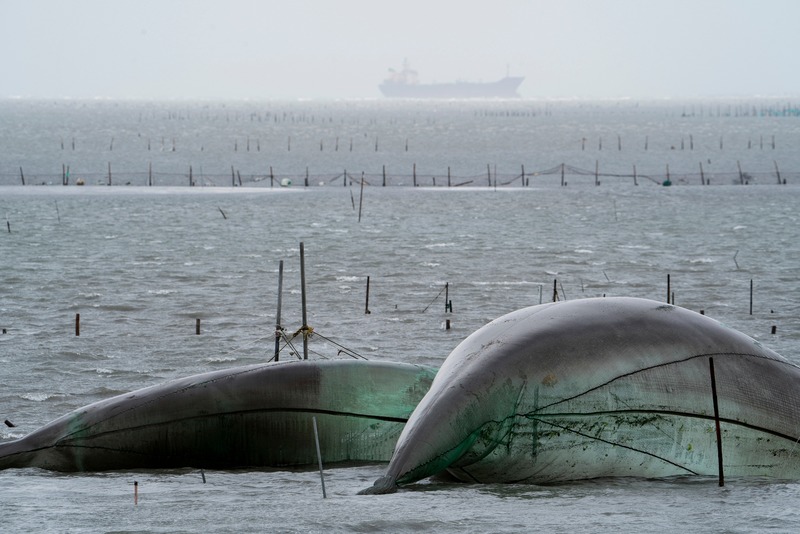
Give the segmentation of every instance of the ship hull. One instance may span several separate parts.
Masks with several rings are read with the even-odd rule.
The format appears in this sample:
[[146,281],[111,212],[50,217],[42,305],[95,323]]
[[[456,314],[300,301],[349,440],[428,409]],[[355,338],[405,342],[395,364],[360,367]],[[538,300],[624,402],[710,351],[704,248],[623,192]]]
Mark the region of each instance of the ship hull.
[[384,96],[391,98],[445,99],[496,98],[518,98],[517,89],[524,79],[523,77],[506,77],[495,82],[487,83],[477,83],[461,82],[437,84],[412,84],[387,81],[378,86]]

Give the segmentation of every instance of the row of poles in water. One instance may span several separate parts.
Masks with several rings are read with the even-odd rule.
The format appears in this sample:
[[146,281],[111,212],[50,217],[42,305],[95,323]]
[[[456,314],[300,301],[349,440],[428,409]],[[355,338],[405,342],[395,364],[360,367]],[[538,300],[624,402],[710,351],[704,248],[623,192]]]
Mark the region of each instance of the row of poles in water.
[[[632,167],[632,173],[608,172],[600,172],[600,162],[596,159],[594,170],[585,169],[564,163],[550,168],[534,171],[526,171],[525,165],[521,165],[519,174],[497,174],[496,164],[493,171],[491,164],[486,164],[487,187],[507,186],[519,180],[522,186],[530,186],[531,179],[536,177],[561,174],[561,186],[567,186],[566,176],[570,175],[585,176],[594,176],[595,185],[600,185],[600,177],[630,178],[636,186],[640,177],[657,183],[670,182],[673,177],[677,176],[685,179],[690,177],[699,178],[701,185],[710,185],[712,176],[734,176],[742,184],[747,184],[758,174],[768,174],[774,176],[778,184],[786,184],[786,178],[782,176],[777,161],[773,160],[773,171],[756,173],[744,171],[739,160],[736,161],[737,172],[709,173],[701,161],[699,164],[699,173],[671,173],[669,163],[665,167],[665,174],[639,173],[635,164]],[[323,183],[332,183],[341,178],[343,186],[359,183],[359,179],[345,169],[342,173],[331,175],[311,175],[307,166],[304,174],[276,175],[271,165],[267,174],[251,174],[243,180],[241,172],[232,165],[230,174],[231,186],[236,187],[269,179],[271,187],[292,185],[292,178],[302,178],[304,187],[309,187],[312,178],[324,179]],[[447,187],[457,187],[471,184],[480,179],[480,174],[464,176],[454,176],[449,165],[445,175],[438,175],[445,179]],[[92,177],[105,185],[111,186],[113,182],[112,167],[109,161],[106,173],[86,173],[72,182],[77,185],[85,185],[84,177]],[[417,164],[413,163],[410,175],[393,173],[394,177],[411,178],[413,187],[421,186],[420,179],[426,178],[431,180],[433,187],[437,186],[437,174],[417,174]],[[384,164],[380,174],[361,173],[361,181],[371,185],[370,179],[380,177],[382,186],[387,186],[390,177]],[[159,173],[166,176],[180,176],[188,180],[188,186],[198,186],[198,180],[191,164],[187,173]],[[62,163],[61,185],[70,185],[71,177],[70,166]],[[145,185],[154,186],[156,181],[151,162],[148,167]],[[201,174],[200,181],[220,179],[225,175],[215,174]],[[19,166],[19,178],[22,186],[27,185],[24,169]],[[140,176],[145,173],[129,172],[117,173],[129,177]],[[132,185],[132,181],[126,180],[124,185]],[[36,174],[38,179],[44,175]],[[458,180],[454,184],[453,177]]]

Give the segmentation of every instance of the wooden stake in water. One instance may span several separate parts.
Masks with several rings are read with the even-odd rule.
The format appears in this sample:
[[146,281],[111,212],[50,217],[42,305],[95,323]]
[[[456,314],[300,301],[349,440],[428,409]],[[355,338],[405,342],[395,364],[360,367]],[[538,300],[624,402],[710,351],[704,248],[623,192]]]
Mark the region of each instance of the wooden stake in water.
[[671,292],[670,285],[670,274],[667,274],[667,302],[669,305],[670,301]]
[[283,259],[279,263],[278,286],[277,312],[276,315],[275,340],[275,345],[274,360],[279,362],[279,356],[281,333],[281,308],[282,294],[283,272]]
[[360,223],[361,219],[363,202],[364,179],[364,172],[362,171],[361,181],[360,188],[359,207],[358,214],[358,222]]
[[314,432],[316,449],[318,461],[320,475],[323,494],[323,498],[326,498],[326,492],[324,478],[319,440],[318,430],[317,425],[316,417],[312,417],[312,420]]
[[138,481],[134,481],[134,504],[137,505],[138,505]]
[[371,313],[369,309],[369,298],[370,280],[370,276],[367,276],[366,287],[366,293],[365,310],[365,314],[369,314]]
[[596,160],[595,171],[595,185],[598,186],[600,185],[599,178],[599,160]]
[[75,320],[75,334],[76,336],[80,336],[80,313],[76,313]]

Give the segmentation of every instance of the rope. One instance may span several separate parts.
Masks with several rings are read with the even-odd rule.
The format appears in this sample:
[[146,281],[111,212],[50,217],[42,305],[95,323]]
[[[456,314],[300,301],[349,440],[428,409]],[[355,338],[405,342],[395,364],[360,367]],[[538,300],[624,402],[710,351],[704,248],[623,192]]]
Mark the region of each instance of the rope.
[[436,296],[422,311],[423,314],[441,295],[444,291],[447,286],[444,286]]
[[[304,332],[309,337],[313,334],[334,345],[339,348],[337,356],[343,353],[355,359],[359,358],[365,360],[369,359],[353,350],[346,347],[319,333],[314,331],[313,327],[307,326],[304,328],[302,327],[296,331],[289,337],[283,328],[276,330],[276,334],[286,343],[278,351],[279,354],[288,346],[293,354],[300,360],[300,353],[294,346],[292,341]],[[322,359],[330,359],[320,352],[309,349],[311,351]],[[273,356],[267,361],[272,361],[275,357]]]
[[317,336],[318,336],[336,346],[340,349],[337,353],[337,356],[342,353],[344,353],[349,356],[355,359],[361,358],[362,359],[367,360],[369,359],[351,349],[348,348],[318,333],[317,332]]

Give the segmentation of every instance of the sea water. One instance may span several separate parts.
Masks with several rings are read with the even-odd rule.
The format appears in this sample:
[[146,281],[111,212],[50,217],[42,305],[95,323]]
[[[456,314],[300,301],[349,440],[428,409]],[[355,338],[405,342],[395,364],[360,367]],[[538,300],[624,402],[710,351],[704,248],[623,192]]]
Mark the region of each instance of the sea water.
[[[18,425],[0,429],[0,440],[15,439],[69,411],[109,396],[195,373],[265,361],[273,357],[279,262],[283,261],[282,325],[290,335],[301,327],[300,243],[304,251],[308,322],[313,329],[309,358],[347,357],[342,348],[367,358],[439,365],[459,341],[491,319],[518,308],[543,302],[605,296],[633,296],[673,302],[721,320],[800,364],[798,205],[797,118],[752,112],[754,106],[605,104],[588,106],[521,103],[418,104],[340,103],[242,104],[48,103],[3,102],[0,211],[5,228],[0,233],[0,416]],[[799,523],[800,483],[727,479],[724,489],[708,478],[598,480],[551,486],[461,484],[426,480],[388,496],[356,496],[383,473],[384,465],[343,466],[325,466],[326,500],[316,470],[227,472],[187,470],[62,474],[27,468],[0,472],[1,530],[63,532],[320,531],[642,531],[687,530],[738,532],[794,531]],[[493,178],[566,164],[591,170],[599,162],[629,176],[637,164],[638,185],[629,177],[571,175],[563,188],[558,173],[493,187]],[[296,174],[292,188],[269,187],[269,178],[254,167],[268,163]],[[184,164],[202,159],[205,175],[196,188],[186,186]],[[726,168],[707,186],[699,186],[699,161]],[[145,186],[150,155],[162,181],[176,172],[174,184]],[[662,187],[664,159],[688,178]],[[403,169],[382,187],[381,159]],[[410,187],[412,158],[431,171],[420,172],[420,187]],[[73,176],[69,187],[61,187],[61,160],[68,157]],[[231,187],[230,165],[243,170],[243,187]],[[455,178],[474,181],[463,187],[446,187],[447,166]],[[280,359],[296,358],[302,343],[284,349]],[[737,163],[750,171],[749,185],[740,185]],[[344,165],[356,179],[342,187]],[[80,168],[87,186],[72,186]],[[788,184],[777,185],[775,161]],[[16,167],[30,170],[23,187]],[[164,152],[154,132],[164,128]],[[112,169],[112,187],[106,185],[108,163]],[[360,189],[361,170],[371,184]],[[313,180],[304,188],[306,165]]]

